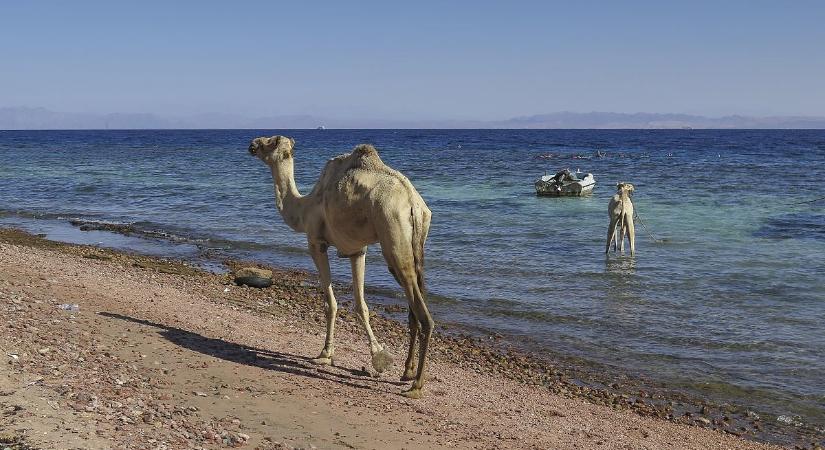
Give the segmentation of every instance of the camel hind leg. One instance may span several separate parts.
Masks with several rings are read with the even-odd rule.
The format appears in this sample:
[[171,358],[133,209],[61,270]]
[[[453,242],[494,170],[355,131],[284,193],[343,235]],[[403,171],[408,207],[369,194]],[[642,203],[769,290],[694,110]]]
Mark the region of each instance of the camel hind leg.
[[[616,232],[617,225],[619,221],[619,217],[611,217],[607,235],[607,240],[605,250],[605,254],[609,253],[611,243],[614,243],[614,240],[617,239]],[[616,250],[615,248],[616,242],[614,245],[614,251]]]
[[[416,357],[415,349],[420,328],[420,325],[412,309],[409,309],[408,314],[408,321],[410,342],[407,357],[405,363],[405,369],[403,374],[400,379],[402,381],[410,381],[414,379],[416,374],[415,363]],[[404,286],[404,284],[399,278],[391,264],[388,268],[393,277],[400,286]]]
[[[401,375],[401,381],[411,381],[415,379],[416,372],[415,361],[415,355],[416,345],[418,342],[418,334],[421,329],[421,325],[413,312],[412,308],[409,308],[409,313],[407,317],[407,322],[410,329],[410,344],[407,353],[407,359],[404,363],[404,374]],[[398,285],[404,287],[405,283],[400,279],[391,265],[389,265],[390,272]]]
[[[425,302],[425,298],[420,285],[412,250],[412,243],[400,236],[389,236],[387,240],[382,243],[382,251],[391,271],[396,279],[404,290],[408,301],[410,322],[410,343],[407,360],[405,366],[404,380],[413,380],[411,387],[401,395],[411,398],[420,398],[426,375],[426,366],[428,349],[434,327],[434,322]],[[418,364],[414,370],[416,345],[418,343]]]
[[[402,393],[405,397],[416,399],[422,396],[422,391],[426,375],[426,366],[428,349],[431,339],[432,333],[434,326],[434,322],[425,302],[423,295],[414,277],[412,278],[406,277],[405,292],[407,293],[409,305],[411,313],[418,323],[419,350],[417,370],[411,386],[408,390]],[[415,350],[415,340],[411,339],[410,344],[409,355],[413,354]],[[411,360],[409,365],[413,366]]]
[[411,308],[408,316],[409,330],[410,344],[409,344],[407,357],[405,363],[405,369],[400,381],[410,381],[414,379],[417,373],[415,365],[415,356],[416,345],[420,328],[420,325],[416,317]]

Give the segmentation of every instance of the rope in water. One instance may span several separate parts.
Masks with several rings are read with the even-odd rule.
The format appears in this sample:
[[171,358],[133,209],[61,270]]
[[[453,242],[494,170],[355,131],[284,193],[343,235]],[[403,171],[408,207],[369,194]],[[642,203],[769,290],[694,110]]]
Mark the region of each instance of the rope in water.
[[654,236],[652,232],[650,232],[641,218],[635,210],[634,212],[634,216],[643,227],[643,228],[648,235],[654,242],[659,243],[665,242],[665,240],[663,239],[659,239]]

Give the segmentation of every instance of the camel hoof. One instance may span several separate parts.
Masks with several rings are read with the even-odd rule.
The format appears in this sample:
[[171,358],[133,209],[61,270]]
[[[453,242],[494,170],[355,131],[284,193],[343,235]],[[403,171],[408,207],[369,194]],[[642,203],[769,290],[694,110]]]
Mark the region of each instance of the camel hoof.
[[319,365],[334,365],[333,362],[333,358],[331,357],[320,357],[312,359],[312,362]]
[[391,354],[384,349],[372,355],[372,366],[378,373],[382,373],[392,366],[393,362],[393,358]]
[[401,393],[401,395],[407,398],[414,399],[419,399],[423,397],[423,395],[420,389],[414,388],[412,388],[408,390]]

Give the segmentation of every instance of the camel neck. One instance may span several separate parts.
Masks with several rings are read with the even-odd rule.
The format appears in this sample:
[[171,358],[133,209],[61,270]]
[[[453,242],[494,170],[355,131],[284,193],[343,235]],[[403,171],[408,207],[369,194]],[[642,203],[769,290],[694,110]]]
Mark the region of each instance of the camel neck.
[[276,205],[285,223],[296,232],[304,232],[303,219],[303,198],[298,191],[294,179],[292,160],[279,164],[278,166],[272,164],[271,169],[275,185]]

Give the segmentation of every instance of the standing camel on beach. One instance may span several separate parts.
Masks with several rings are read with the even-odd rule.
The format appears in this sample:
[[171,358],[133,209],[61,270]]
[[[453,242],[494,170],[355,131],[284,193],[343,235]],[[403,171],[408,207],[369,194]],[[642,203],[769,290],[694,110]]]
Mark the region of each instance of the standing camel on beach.
[[633,221],[634,213],[634,207],[630,198],[635,189],[633,185],[629,183],[619,182],[617,185],[617,192],[611,199],[609,203],[608,210],[610,218],[605,253],[609,252],[611,241],[614,245],[614,251],[620,250],[623,254],[625,236],[627,236],[629,242],[631,255],[635,255],[635,226]]
[[[306,233],[310,253],[319,273],[320,286],[326,298],[326,338],[324,347],[315,362],[332,365],[334,350],[333,342],[337,303],[333,294],[327,250],[330,245],[336,247],[338,256],[350,258],[353,280],[353,293],[356,315],[360,320],[368,337],[373,367],[380,373],[392,365],[392,357],[376,339],[369,324],[369,313],[364,297],[365,254],[368,244],[379,243],[390,272],[405,291],[409,306],[410,343],[402,381],[413,380],[413,384],[403,395],[410,398],[420,398],[425,376],[425,362],[434,323],[425,303],[424,292],[424,247],[432,214],[407,177],[383,164],[374,146],[361,144],[350,153],[341,155],[328,161],[312,191],[306,197],[299,194],[294,179],[293,139],[282,136],[254,138],[248,151],[262,160],[270,167],[274,180],[277,207],[285,223],[297,232]],[[415,345],[420,337],[420,344],[417,370],[415,366]]]

